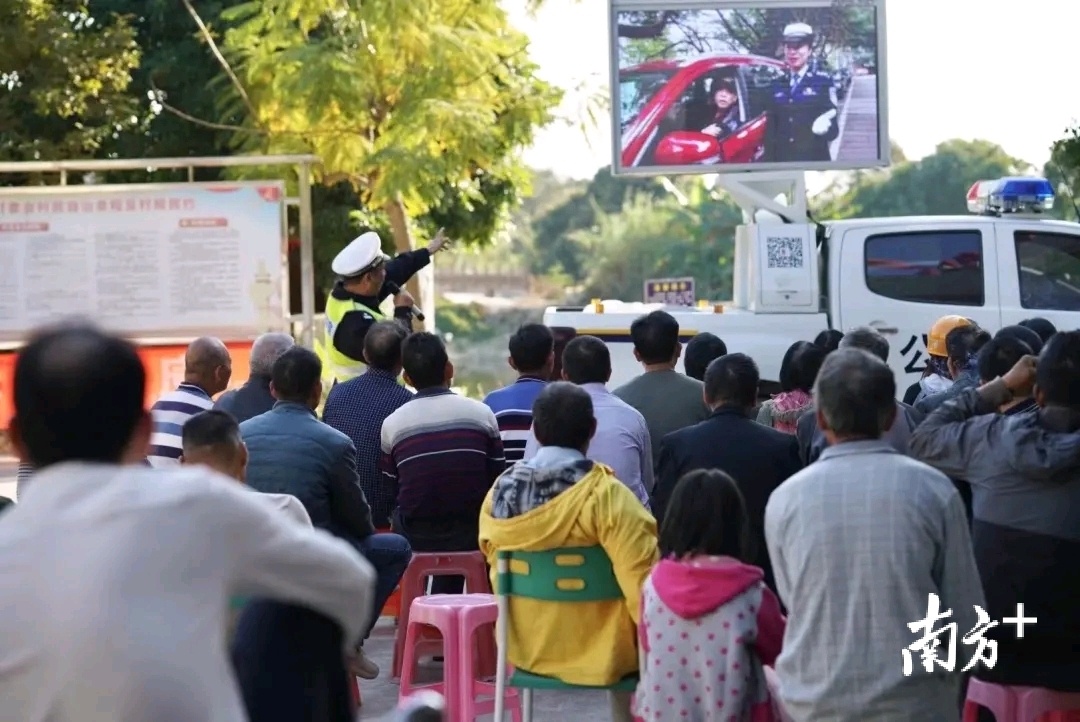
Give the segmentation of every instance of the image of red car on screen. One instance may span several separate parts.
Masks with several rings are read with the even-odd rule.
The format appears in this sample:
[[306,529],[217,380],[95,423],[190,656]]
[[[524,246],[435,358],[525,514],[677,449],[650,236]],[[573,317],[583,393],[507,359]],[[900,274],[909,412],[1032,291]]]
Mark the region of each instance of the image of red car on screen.
[[619,73],[619,91],[621,130],[621,166],[625,168],[648,166],[680,166],[702,164],[741,164],[757,162],[763,158],[766,123],[766,111],[771,84],[784,75],[785,66],[777,60],[753,55],[718,54],[683,60],[657,60],[622,69]]

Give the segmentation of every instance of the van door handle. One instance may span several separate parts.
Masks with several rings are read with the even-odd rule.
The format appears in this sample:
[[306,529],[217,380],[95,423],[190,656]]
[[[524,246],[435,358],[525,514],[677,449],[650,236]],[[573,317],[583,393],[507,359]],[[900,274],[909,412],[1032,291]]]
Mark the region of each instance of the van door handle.
[[870,326],[872,328],[876,331],[884,335],[893,335],[898,334],[899,330],[897,327],[891,327],[882,325],[879,323],[871,323]]

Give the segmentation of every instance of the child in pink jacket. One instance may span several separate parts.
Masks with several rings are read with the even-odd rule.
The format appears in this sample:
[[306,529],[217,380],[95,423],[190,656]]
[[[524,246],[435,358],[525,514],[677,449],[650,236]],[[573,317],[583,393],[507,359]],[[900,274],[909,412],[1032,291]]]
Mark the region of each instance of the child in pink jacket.
[[762,569],[742,562],[748,557],[748,523],[743,498],[732,478],[718,469],[690,471],[675,485],[658,540],[662,559],[652,571],[643,588],[639,640],[642,659],[640,681],[634,697],[634,718],[640,722],[774,722],[776,718],[762,666],[773,664],[780,650],[785,624],[777,598],[764,586]]

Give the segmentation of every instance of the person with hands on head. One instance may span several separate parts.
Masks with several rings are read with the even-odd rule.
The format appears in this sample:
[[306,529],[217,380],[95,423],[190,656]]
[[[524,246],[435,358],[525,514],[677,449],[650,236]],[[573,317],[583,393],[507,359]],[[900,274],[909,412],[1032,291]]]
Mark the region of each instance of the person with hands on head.
[[[369,327],[387,317],[380,311],[380,303],[392,294],[391,287],[403,285],[430,262],[432,256],[451,246],[451,242],[441,228],[427,247],[391,258],[382,251],[380,237],[373,231],[365,232],[355,239],[334,258],[331,268],[338,278],[326,303],[326,340],[321,352],[324,368],[324,382],[333,383],[346,381],[363,373],[366,368],[363,356],[364,340]],[[412,331],[411,322],[415,301],[407,291],[400,290],[394,294],[394,319]]]
[[[934,410],[911,435],[911,455],[949,475],[969,481],[972,492],[972,540],[990,618],[1033,617],[1037,622],[1024,628],[1022,639],[1008,622],[987,631],[985,638],[997,643],[998,655],[994,668],[978,667],[973,674],[981,680],[997,684],[1043,687],[1060,691],[1080,692],[1080,665],[1074,653],[1080,645],[1080,622],[1075,613],[1075,600],[1080,594],[1080,330],[1052,336],[1038,358],[1027,354],[1002,376],[963,393]],[[1037,408],[1010,416],[999,411],[1011,401],[1033,395]]]

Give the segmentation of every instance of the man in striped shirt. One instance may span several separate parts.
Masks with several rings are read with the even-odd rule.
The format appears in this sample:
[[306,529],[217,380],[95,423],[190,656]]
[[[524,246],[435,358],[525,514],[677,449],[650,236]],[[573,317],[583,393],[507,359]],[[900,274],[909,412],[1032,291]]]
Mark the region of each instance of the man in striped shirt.
[[154,468],[164,468],[179,465],[182,452],[182,428],[185,422],[194,415],[212,408],[213,402],[212,397],[227,388],[231,374],[231,357],[225,345],[218,338],[200,337],[190,344],[185,355],[185,378],[175,391],[165,394],[155,402],[151,408],[153,430],[148,460]]
[[[380,468],[388,485],[396,491],[397,506],[392,519],[394,531],[406,537],[415,551],[428,552],[472,551],[478,549],[479,515],[484,498],[495,480],[505,470],[506,464],[497,423],[492,411],[482,403],[453,393],[449,388],[454,370],[442,341],[431,333],[416,333],[406,339],[401,347],[405,380],[417,390],[416,396],[387,417],[382,426]],[[463,579],[451,577],[440,577],[433,580],[432,593],[460,593]]]
[[513,384],[489,393],[483,401],[495,414],[508,465],[522,460],[532,423],[532,405],[550,378],[554,362],[554,338],[549,328],[542,324],[528,324],[520,327],[509,341],[509,364],[520,375]]

